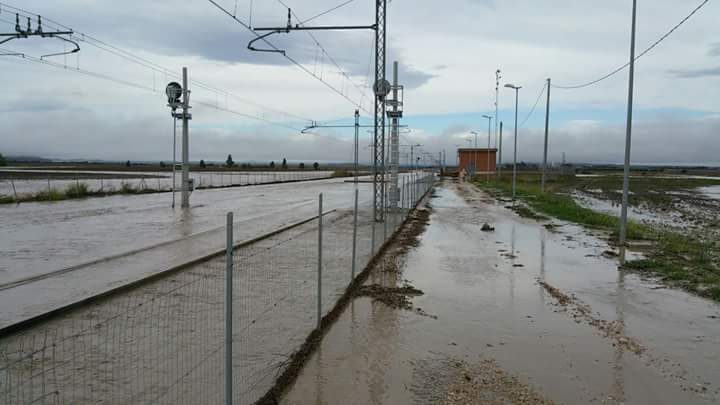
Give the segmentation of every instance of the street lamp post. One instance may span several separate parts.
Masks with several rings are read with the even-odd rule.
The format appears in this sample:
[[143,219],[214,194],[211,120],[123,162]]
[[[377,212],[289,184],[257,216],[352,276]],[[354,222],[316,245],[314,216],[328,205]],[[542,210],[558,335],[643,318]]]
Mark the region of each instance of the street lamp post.
[[475,143],[473,153],[473,177],[478,170],[477,159],[478,148],[477,139],[478,135],[479,135],[477,131],[470,131],[470,133],[474,135],[475,141]]
[[482,117],[488,120],[488,146],[486,164],[486,182],[489,183],[490,173],[490,151],[491,143],[490,145],[491,129],[491,122],[493,118],[492,116],[487,115],[483,115]]
[[523,87],[510,84],[504,84],[506,88],[514,89],[516,93],[515,114],[514,142],[514,150],[513,169],[512,190],[512,194],[513,202],[515,202],[516,194],[517,165],[517,135],[518,127],[517,129],[518,113],[518,106],[519,90]]

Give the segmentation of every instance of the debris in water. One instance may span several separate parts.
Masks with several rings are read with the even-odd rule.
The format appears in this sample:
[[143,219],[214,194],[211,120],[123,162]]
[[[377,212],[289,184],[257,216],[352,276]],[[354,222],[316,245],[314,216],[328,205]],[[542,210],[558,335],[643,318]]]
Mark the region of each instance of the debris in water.
[[486,232],[490,232],[495,230],[496,229],[488,224],[488,223],[484,223],[481,229],[482,231]]

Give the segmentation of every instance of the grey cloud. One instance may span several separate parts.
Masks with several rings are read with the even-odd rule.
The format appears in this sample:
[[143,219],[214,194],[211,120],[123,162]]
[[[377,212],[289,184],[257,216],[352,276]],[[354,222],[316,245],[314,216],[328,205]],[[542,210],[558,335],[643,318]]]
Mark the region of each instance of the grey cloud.
[[720,42],[709,45],[711,46],[709,52],[708,50],[708,55],[711,56],[720,56]]
[[709,77],[720,76],[720,66],[714,68],[703,69],[691,70],[674,70],[668,72],[678,78],[698,78]]
[[[697,164],[720,165],[716,149],[708,146],[716,144],[717,135],[720,130],[720,115],[697,120],[670,119],[635,123],[633,129],[632,162],[638,164]],[[594,125],[574,125],[550,130],[548,161],[560,162],[564,151],[569,162],[582,163],[622,163],[624,155],[625,128],[621,126],[609,126],[598,123]],[[422,149],[435,152],[445,150],[449,164],[456,164],[456,144],[461,144],[462,140],[452,136],[467,131],[467,127],[459,125],[446,128],[440,135],[414,138],[424,145]],[[538,163],[542,160],[544,133],[542,129],[522,129],[518,135],[518,161]],[[511,162],[513,153],[512,144],[512,131],[509,127],[503,141],[503,162]]]
[[405,86],[406,89],[412,89],[420,87],[428,83],[432,79],[438,76],[418,70],[409,65],[400,64],[399,69],[399,80],[401,84]]

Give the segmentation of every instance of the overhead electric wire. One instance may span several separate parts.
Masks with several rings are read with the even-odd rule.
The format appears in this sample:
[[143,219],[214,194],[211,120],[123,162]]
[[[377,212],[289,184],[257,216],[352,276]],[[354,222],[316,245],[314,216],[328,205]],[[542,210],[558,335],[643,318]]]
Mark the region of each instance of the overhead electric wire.
[[[21,59],[42,64],[68,71],[75,72],[79,74],[104,80],[150,92],[160,94],[161,91],[149,86],[132,82],[105,74],[95,72],[80,68],[72,67],[68,67],[60,63],[42,59],[19,53],[4,48],[0,48],[0,52],[4,52],[3,56],[15,56]],[[295,131],[301,130],[281,122],[276,122],[265,118],[218,106],[211,103],[199,100],[193,100],[194,104],[203,106],[245,117],[251,119],[264,122],[270,125],[286,128]]]
[[320,13],[314,16],[300,22],[298,23],[301,25],[325,15],[337,10],[355,1],[356,0],[348,0],[330,9]]
[[527,122],[534,112],[547,87],[547,82],[542,88],[540,92],[534,105],[531,110],[518,127],[518,129],[522,128],[526,122]]
[[[688,15],[661,37],[638,55],[635,59],[636,61],[649,52],[672,34],[686,22],[704,6],[710,1],[708,0],[704,0]],[[553,84],[551,87],[561,89],[576,89],[588,87],[609,78],[627,68],[630,64],[628,61],[627,63],[607,74],[595,80],[582,84],[569,86]]]
[[[181,74],[151,61],[146,58],[125,50],[101,40],[89,34],[76,31],[65,25],[43,16],[43,25],[49,28],[68,30],[74,31],[76,35],[73,38],[94,47],[161,74],[163,74],[174,79],[181,79]],[[314,121],[310,118],[304,117],[271,107],[265,106],[256,102],[238,96],[233,93],[193,79],[192,84],[196,86],[225,97],[231,98],[240,102],[251,105],[254,107],[304,121]],[[36,17],[37,14],[0,2],[0,6],[10,9],[26,17]],[[14,24],[12,21],[5,21],[9,23]]]
[[[327,51],[322,45],[316,37],[311,31],[305,31],[309,36],[315,43],[315,44],[323,53],[336,67],[343,76],[356,88],[360,91],[361,95],[361,101],[357,104],[362,106],[362,101],[365,97],[366,89],[359,85],[354,82],[350,76],[336,61]],[[299,16],[286,4],[281,0],[277,0],[280,4],[289,9],[292,15],[297,21],[299,26],[303,26],[304,22],[301,22]],[[348,4],[355,0],[350,0],[342,5]]]
[[[372,112],[363,107],[357,102],[347,96],[341,91],[312,72],[306,67],[290,56],[283,52],[283,56],[306,73],[310,75],[322,83],[331,90],[362,110],[369,114],[372,114]],[[236,22],[245,28],[258,38],[262,36],[256,32],[246,23],[234,16],[230,12],[220,5],[214,0],[207,0],[212,4]],[[263,42],[265,43],[275,51],[282,52],[282,51],[265,38],[262,38]]]

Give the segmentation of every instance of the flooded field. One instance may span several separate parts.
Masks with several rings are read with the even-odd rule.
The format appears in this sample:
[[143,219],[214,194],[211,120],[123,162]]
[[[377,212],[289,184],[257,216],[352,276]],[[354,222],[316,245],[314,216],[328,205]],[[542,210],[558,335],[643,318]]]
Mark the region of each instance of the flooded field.
[[[172,172],[148,172],[128,171],[124,172],[110,171],[80,171],[28,169],[2,169],[0,173],[0,195],[9,196],[27,194],[34,194],[52,189],[64,190],[73,185],[80,183],[87,185],[89,192],[116,192],[125,189],[141,190],[150,189],[160,191],[172,191],[173,187]],[[333,171],[274,171],[270,172],[254,171],[191,172],[190,176],[197,188],[234,186],[330,178]],[[177,171],[175,182],[175,189],[180,190],[181,172]]]
[[[607,234],[560,221],[549,223],[522,218],[471,185],[445,182],[433,200],[430,222],[417,247],[397,258],[399,273],[378,266],[368,282],[397,287],[408,283],[425,294],[411,298],[413,310],[395,309],[371,298],[358,298],[331,329],[284,398],[286,404],[386,403],[497,404],[515,403],[708,404],[720,401],[720,321],[720,306],[713,302],[618,269],[617,259],[604,254],[608,249]],[[495,231],[480,231],[487,222]]]

